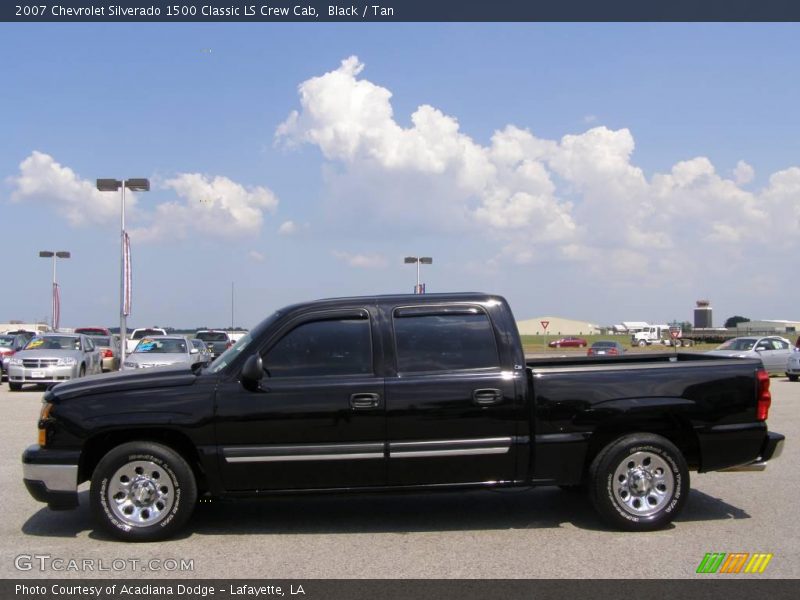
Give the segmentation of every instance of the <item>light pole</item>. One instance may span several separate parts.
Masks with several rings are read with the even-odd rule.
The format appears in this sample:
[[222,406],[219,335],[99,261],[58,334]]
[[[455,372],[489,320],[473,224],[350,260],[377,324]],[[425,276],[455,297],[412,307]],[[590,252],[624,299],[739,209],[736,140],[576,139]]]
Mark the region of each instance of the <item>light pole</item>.
[[51,323],[53,330],[59,329],[60,313],[60,294],[57,283],[56,274],[56,262],[58,258],[67,259],[71,257],[71,253],[68,251],[39,251],[39,257],[48,258],[52,257],[53,261],[52,290],[52,302]]
[[125,228],[125,192],[126,188],[132,191],[150,191],[150,181],[145,178],[133,178],[124,180],[108,179],[96,179],[96,186],[99,191],[116,191],[121,189],[121,263],[120,286],[120,330],[121,352],[120,364],[124,364],[126,353],[126,318],[130,313],[131,296],[130,273],[130,250],[128,238]]
[[420,284],[420,264],[432,264],[433,260],[432,257],[424,257],[408,256],[410,257],[405,257],[404,262],[406,264],[417,264],[417,281],[414,294],[420,294],[424,293],[424,284]]

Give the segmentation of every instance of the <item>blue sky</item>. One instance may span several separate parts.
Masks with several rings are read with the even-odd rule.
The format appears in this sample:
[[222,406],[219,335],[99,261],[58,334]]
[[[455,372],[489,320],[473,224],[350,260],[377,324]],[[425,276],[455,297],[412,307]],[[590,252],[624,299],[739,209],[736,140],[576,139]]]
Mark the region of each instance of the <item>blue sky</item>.
[[63,326],[119,323],[119,199],[92,191],[96,177],[150,177],[154,188],[128,205],[134,269],[133,312],[128,325],[228,326],[231,283],[236,283],[236,325],[251,326],[281,305],[319,297],[412,291],[415,269],[402,263],[403,255],[433,255],[435,264],[422,270],[429,291],[489,291],[507,296],[520,319],[553,314],[607,325],[626,320],[690,320],[695,299],[711,299],[717,325],[729,316],[800,319],[796,268],[800,221],[800,34],[796,24],[58,24],[1,24],[0,210],[5,252],[0,321],[49,316],[51,263],[37,257],[39,249],[70,250],[74,258],[59,263]]

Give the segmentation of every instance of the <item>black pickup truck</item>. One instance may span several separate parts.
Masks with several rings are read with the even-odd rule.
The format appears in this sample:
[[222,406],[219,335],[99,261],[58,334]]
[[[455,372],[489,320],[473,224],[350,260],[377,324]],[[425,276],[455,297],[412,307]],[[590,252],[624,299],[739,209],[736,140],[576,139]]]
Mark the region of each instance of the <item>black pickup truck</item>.
[[289,306],[270,316],[205,369],[179,370],[159,369],[97,376],[60,384],[45,393],[39,423],[39,441],[22,454],[24,481],[32,496],[58,510],[78,505],[77,485],[90,480],[90,503],[100,526],[122,540],[145,541],[167,538],[187,522],[199,497],[224,497],[311,492],[430,490],[552,485],[586,489],[599,513],[613,527],[636,531],[653,530],[675,519],[689,493],[689,471],[760,470],[781,451],[785,437],[767,430],[766,419],[770,403],[769,380],[758,360],[721,358],[695,354],[550,358],[526,362],[514,318],[503,297],[472,293],[333,299]]

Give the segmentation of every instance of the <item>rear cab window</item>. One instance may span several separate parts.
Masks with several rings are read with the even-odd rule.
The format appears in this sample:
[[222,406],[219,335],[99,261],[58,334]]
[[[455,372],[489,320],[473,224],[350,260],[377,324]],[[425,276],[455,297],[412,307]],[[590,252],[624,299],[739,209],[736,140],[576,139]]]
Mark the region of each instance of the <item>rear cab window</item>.
[[500,368],[500,360],[493,327],[488,315],[479,307],[446,307],[427,306],[419,307],[396,308],[393,313],[393,325],[398,373],[406,373]]

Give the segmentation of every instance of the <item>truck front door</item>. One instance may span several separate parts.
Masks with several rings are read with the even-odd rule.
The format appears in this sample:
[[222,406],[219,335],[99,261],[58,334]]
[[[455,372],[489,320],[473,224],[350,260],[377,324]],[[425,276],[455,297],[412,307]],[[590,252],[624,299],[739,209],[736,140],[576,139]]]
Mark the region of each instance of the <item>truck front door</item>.
[[358,308],[308,313],[283,325],[280,332],[259,349],[266,373],[258,389],[248,390],[235,378],[219,384],[217,398],[217,441],[221,472],[226,490],[260,490],[362,487],[385,484],[385,410],[383,377],[376,375],[373,348],[378,348],[372,310]]

